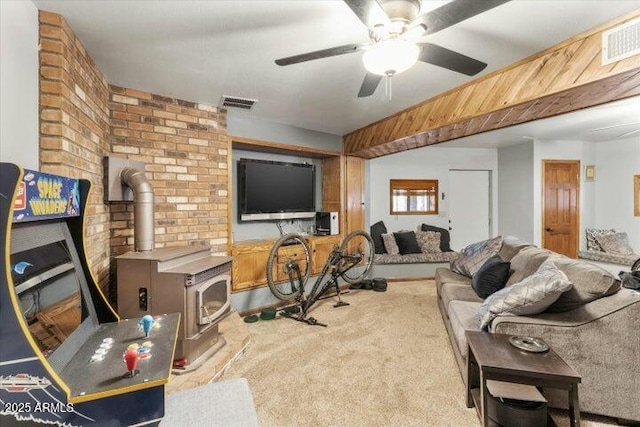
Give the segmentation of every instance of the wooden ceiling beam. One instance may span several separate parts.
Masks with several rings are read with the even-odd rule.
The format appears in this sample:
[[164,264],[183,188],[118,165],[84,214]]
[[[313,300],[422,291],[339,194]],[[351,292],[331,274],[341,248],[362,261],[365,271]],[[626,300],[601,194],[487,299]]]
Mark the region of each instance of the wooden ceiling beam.
[[523,60],[439,95],[372,124],[347,134],[343,138],[343,150],[344,154],[368,158],[373,158],[471,135],[570,112],[640,94],[640,60],[637,55],[611,64],[602,65],[601,41],[603,32],[640,16],[640,11],[634,11]]

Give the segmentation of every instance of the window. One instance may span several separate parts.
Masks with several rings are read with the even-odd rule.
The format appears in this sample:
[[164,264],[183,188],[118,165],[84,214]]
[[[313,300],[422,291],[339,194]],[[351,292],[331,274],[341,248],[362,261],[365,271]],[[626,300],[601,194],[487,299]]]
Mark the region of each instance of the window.
[[395,215],[438,214],[438,180],[390,179],[390,214]]

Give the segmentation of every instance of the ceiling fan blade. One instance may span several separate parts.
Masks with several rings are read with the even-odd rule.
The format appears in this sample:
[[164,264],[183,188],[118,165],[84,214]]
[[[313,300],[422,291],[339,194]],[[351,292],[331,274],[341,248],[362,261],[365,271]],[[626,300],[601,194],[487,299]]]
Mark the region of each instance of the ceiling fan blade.
[[376,1],[368,0],[343,0],[367,28],[371,29],[380,24],[386,25],[390,23],[390,20],[380,5]]
[[428,43],[419,43],[421,50],[418,60],[435,65],[470,76],[472,76],[482,71],[487,65],[487,64],[462,54],[450,50],[434,44]]
[[302,54],[279,59],[275,60],[275,63],[280,66],[284,66],[323,58],[341,55],[355,52],[360,50],[366,45],[358,44],[350,44],[346,45],[331,48],[310,52]]
[[420,16],[411,23],[412,28],[419,25],[425,28],[424,35],[432,34],[479,14],[510,1],[511,0],[453,0],[453,1]]
[[364,79],[359,92],[358,95],[359,98],[371,96],[374,93],[384,76],[371,73],[367,72]]

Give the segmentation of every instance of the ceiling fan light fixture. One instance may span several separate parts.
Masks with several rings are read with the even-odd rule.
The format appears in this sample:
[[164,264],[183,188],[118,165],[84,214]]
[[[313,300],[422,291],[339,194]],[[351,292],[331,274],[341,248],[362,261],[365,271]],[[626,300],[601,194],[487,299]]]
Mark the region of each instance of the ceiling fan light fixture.
[[374,74],[381,75],[393,75],[398,74],[409,69],[417,62],[420,51],[419,47],[415,44],[401,39],[389,39],[378,43],[366,50],[363,56],[363,62],[366,70]]

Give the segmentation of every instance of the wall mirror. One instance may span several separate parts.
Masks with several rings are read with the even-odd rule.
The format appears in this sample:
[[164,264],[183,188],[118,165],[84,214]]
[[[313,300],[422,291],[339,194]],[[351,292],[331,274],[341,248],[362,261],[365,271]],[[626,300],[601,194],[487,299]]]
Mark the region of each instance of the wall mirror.
[[433,215],[438,214],[438,180],[430,179],[390,179],[390,215]]

